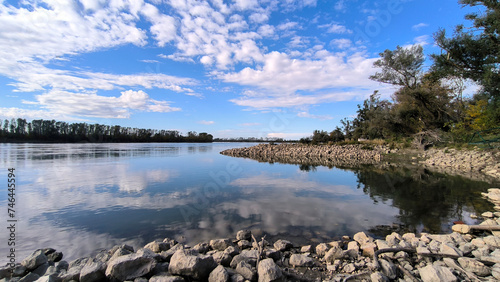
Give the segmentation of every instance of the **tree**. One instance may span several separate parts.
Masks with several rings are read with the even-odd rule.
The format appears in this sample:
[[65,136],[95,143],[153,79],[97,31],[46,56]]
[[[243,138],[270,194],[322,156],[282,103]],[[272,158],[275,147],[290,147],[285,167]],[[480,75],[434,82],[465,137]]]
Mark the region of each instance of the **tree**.
[[370,79],[384,83],[401,86],[407,88],[412,89],[416,88],[423,75],[422,67],[425,59],[422,46],[418,45],[414,45],[408,48],[397,46],[396,50],[392,51],[387,49],[382,53],[378,54],[382,57],[374,63],[374,67],[378,67],[381,68],[381,72],[377,72],[376,74],[369,77]]
[[466,28],[462,25],[458,25],[455,29],[454,37],[448,38],[444,29],[439,30],[434,36],[435,42],[444,52],[432,56],[434,63],[432,67],[433,71],[445,75],[450,75],[466,79],[471,79],[483,87],[483,91],[489,95],[489,99],[494,100],[493,106],[498,104],[500,97],[500,2],[493,0],[460,0],[461,5],[476,6],[483,6],[484,12],[480,14],[474,13],[466,15],[466,19],[472,21],[472,27]]
[[389,136],[391,127],[390,123],[391,103],[386,100],[381,100],[377,90],[371,96],[363,102],[363,106],[358,105],[357,117],[353,120],[354,130],[354,137],[357,138],[363,137],[372,139],[379,138],[384,138]]

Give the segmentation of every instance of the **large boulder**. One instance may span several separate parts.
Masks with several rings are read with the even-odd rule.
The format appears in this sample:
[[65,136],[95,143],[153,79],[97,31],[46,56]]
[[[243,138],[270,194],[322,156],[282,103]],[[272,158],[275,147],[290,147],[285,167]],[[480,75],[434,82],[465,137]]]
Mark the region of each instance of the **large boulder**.
[[179,250],[174,253],[170,261],[169,270],[170,274],[178,275],[187,276],[197,280],[206,280],[212,271],[217,267],[217,263],[214,261],[213,257],[206,255],[201,255],[195,251],[185,250]]
[[230,281],[230,276],[227,270],[221,265],[218,265],[210,274],[208,280],[210,282],[226,282]]
[[232,241],[229,239],[216,239],[210,241],[210,245],[213,250],[222,251],[223,251],[228,247],[233,245]]
[[261,261],[259,263],[257,273],[258,271],[258,281],[261,282],[281,281],[285,281],[284,280],[283,274],[281,270],[276,264],[273,259],[269,258]]
[[489,276],[491,273],[491,269],[486,266],[483,263],[471,258],[464,257],[460,257],[459,259],[458,257],[458,262],[464,269],[474,273],[478,275],[479,276]]
[[442,266],[434,265],[429,265],[427,266],[419,269],[420,276],[423,282],[434,282],[438,281],[447,282],[453,282],[457,281],[457,277],[447,268]]
[[92,282],[96,281],[96,282],[105,280],[106,279],[105,272],[106,268],[106,264],[103,262],[97,259],[91,259],[87,261],[87,262],[83,267],[80,272],[80,282]]
[[33,270],[40,266],[41,265],[48,262],[48,258],[47,257],[42,249],[38,249],[31,254],[27,257],[21,262],[21,265],[25,266],[28,270]]
[[145,253],[137,254],[139,253],[134,253],[126,255],[120,256],[114,259],[110,260],[106,269],[105,273],[107,277],[111,278],[115,278],[123,281],[128,280],[132,280],[139,277],[143,276],[147,274],[156,266],[156,262],[154,258],[150,256]]

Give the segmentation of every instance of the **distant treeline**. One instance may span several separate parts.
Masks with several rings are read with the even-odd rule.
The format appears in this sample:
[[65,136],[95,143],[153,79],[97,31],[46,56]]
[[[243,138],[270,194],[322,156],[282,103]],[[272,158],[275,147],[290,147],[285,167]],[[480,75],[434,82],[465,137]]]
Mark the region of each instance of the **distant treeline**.
[[240,137],[238,138],[216,138],[212,141],[217,142],[253,142],[257,143],[270,142],[295,142],[297,141],[289,140],[285,140],[282,138],[276,138],[268,137],[264,138],[264,137],[259,138],[255,137],[251,137],[243,138],[245,137]]
[[165,130],[147,129],[124,127],[117,125],[112,126],[108,125],[81,123],[70,123],[52,120],[45,120],[41,119],[28,122],[24,119],[18,118],[9,120],[0,120],[0,142],[100,142],[213,142],[213,135],[206,133],[199,133],[192,131],[188,132],[187,136],[181,135],[179,131],[173,130]]

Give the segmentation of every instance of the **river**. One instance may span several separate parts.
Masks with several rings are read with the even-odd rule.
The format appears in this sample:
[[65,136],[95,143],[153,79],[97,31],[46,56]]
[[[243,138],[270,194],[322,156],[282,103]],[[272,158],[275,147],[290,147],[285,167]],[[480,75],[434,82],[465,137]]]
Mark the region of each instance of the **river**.
[[190,245],[216,238],[234,237],[239,229],[250,229],[257,235],[267,235],[270,241],[278,237],[301,243],[312,242],[327,242],[335,237],[365,231],[375,237],[402,230],[417,232],[449,232],[453,221],[461,220],[471,224],[470,214],[491,210],[491,205],[479,196],[490,187],[487,183],[472,181],[461,177],[438,174],[421,169],[403,169],[379,170],[368,167],[345,169],[259,162],[254,160],[224,156],[218,153],[225,149],[254,145],[246,143],[211,143],[207,144],[165,143],[131,144],[95,144],[0,144],[0,182],[4,188],[0,196],[2,226],[0,249],[2,265],[6,262],[9,251],[8,239],[13,235],[8,229],[8,168],[14,168],[16,185],[14,210],[15,230],[15,254],[18,262],[37,248],[51,247],[64,253],[66,261],[89,255],[95,250],[125,243],[137,248],[155,239],[169,237]]

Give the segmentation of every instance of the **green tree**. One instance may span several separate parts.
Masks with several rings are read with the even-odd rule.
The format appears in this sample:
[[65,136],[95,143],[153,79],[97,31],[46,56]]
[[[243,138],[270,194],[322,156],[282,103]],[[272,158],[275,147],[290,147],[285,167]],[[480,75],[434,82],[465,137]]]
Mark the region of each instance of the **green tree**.
[[423,71],[422,69],[425,58],[422,46],[418,45],[414,45],[408,48],[397,46],[396,50],[392,51],[387,49],[382,53],[379,54],[381,58],[374,63],[374,67],[381,68],[381,71],[369,77],[370,79],[384,83],[400,86],[406,88],[412,89],[416,88],[423,75]]

